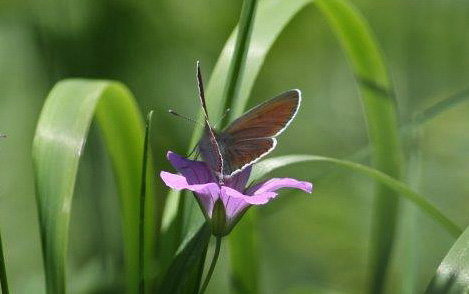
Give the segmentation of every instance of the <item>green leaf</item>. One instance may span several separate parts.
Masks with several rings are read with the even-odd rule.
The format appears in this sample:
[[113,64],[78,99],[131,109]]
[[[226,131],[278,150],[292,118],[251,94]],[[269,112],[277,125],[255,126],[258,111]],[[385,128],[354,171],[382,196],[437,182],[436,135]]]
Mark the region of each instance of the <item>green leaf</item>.
[[[116,82],[73,79],[60,82],[51,90],[41,113],[33,143],[33,158],[45,269],[47,293],[61,294],[66,292],[65,267],[71,206],[78,167],[92,119],[96,116],[104,141],[110,156],[118,188],[122,219],[125,264],[128,293],[136,293],[138,288],[138,250],[139,196],[141,176],[141,164],[143,145],[143,122],[135,100],[129,90],[122,84]],[[154,214],[151,196],[147,203],[145,235],[146,249],[145,255],[146,260],[153,261],[154,235]]]
[[324,162],[333,164],[353,171],[371,178],[395,192],[401,197],[403,197],[412,202],[419,208],[448,231],[452,235],[456,237],[460,235],[462,231],[459,227],[422,196],[413,190],[406,184],[380,171],[364,165],[349,161],[334,158],[312,155],[287,155],[264,160],[258,163],[254,168],[252,175],[253,180],[263,177],[270,172],[278,168],[297,163],[312,162]]
[[164,294],[197,293],[198,287],[193,288],[194,284],[198,285],[200,278],[200,265],[203,261],[211,235],[211,230],[209,225],[206,222],[198,231],[197,233],[187,238],[187,241],[182,244],[171,265],[167,271],[158,293]]
[[435,275],[429,285],[425,293],[428,294],[465,294],[469,292],[469,227],[468,227],[451,248],[439,266]]
[[[343,0],[317,0],[317,5],[326,17],[345,52],[358,82],[368,127],[368,132],[373,150],[373,167],[395,178],[400,178],[401,147],[399,143],[396,102],[392,85],[385,66],[381,52],[371,30],[365,20],[349,1]],[[383,293],[385,279],[395,235],[398,209],[398,194],[384,185],[377,185],[374,216],[373,242],[371,251],[373,255],[372,262],[373,279],[370,291],[374,294]]]

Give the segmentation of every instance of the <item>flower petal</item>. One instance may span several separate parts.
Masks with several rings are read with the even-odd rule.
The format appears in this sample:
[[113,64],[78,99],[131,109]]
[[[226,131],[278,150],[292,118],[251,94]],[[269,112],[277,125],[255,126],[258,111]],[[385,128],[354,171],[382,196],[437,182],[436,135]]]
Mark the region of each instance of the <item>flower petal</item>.
[[186,178],[188,183],[192,185],[196,184],[215,183],[217,182],[205,163],[201,161],[196,161],[188,159],[170,151],[166,154],[168,159],[176,170],[180,173]]
[[297,188],[309,193],[312,193],[313,186],[311,182],[300,181],[290,178],[273,178],[269,180],[258,184],[252,187],[247,190],[246,194],[253,195],[262,194],[266,192],[273,192],[279,189],[284,188]]
[[187,189],[194,192],[198,200],[203,207],[207,216],[211,217],[212,212],[215,201],[219,198],[220,192],[220,187],[215,183],[196,184],[192,185],[187,182],[187,178],[183,176],[163,171],[160,174],[160,175],[165,184],[171,188],[178,190]]
[[226,178],[224,182],[225,182],[225,185],[238,191],[243,191],[245,188],[251,174],[252,169],[252,165],[245,168],[245,169],[229,178]]
[[270,200],[276,197],[278,194],[274,192],[266,192],[257,194],[252,196],[246,195],[243,194],[229,187],[223,186],[221,191],[222,193],[222,198],[229,197],[231,197],[237,200],[241,200],[245,202],[246,204],[255,205],[259,205],[266,204]]

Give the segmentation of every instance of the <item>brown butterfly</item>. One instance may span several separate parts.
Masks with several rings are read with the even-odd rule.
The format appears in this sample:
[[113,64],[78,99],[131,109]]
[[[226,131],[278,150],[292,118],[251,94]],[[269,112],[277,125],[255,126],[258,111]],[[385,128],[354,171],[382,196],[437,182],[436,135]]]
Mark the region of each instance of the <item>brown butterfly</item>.
[[276,147],[277,142],[276,137],[286,129],[298,112],[301,100],[301,92],[298,90],[291,90],[264,102],[251,109],[235,120],[220,132],[215,131],[210,124],[205,100],[203,82],[199,64],[197,61],[197,76],[200,100],[203,110],[205,121],[205,129],[198,146],[199,151],[203,159],[216,176],[222,182],[224,178],[230,177],[256,162],[269,153]]

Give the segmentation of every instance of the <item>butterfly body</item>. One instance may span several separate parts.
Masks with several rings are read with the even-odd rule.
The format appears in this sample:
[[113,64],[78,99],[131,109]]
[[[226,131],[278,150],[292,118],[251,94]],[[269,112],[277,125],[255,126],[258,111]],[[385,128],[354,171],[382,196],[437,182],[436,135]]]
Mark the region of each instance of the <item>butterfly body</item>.
[[223,130],[218,132],[212,128],[208,120],[208,116],[203,89],[202,79],[199,66],[197,72],[199,86],[199,91],[201,103],[205,116],[205,127],[203,135],[199,142],[198,147],[200,153],[205,162],[221,183],[225,179],[230,177],[241,171],[248,166],[251,165],[272,151],[276,146],[277,142],[276,137],[285,130],[295,116],[299,108],[301,100],[301,92],[298,90],[291,90],[277,96],[266,101],[251,109],[241,116],[232,122]]

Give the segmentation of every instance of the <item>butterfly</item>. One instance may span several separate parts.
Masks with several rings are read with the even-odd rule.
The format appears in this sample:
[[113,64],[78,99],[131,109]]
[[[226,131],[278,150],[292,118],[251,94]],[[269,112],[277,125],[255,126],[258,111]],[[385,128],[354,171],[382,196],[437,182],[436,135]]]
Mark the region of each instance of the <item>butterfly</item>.
[[199,63],[197,61],[197,78],[200,102],[203,110],[204,118],[204,132],[198,144],[198,150],[204,161],[216,176],[220,182],[238,173],[248,166],[253,164],[263,157],[268,154],[276,147],[277,141],[276,137],[286,129],[297,114],[301,101],[301,92],[298,90],[291,90],[270,99],[254,107],[229,124],[229,125],[218,133],[210,124],[206,104],[202,76]]

